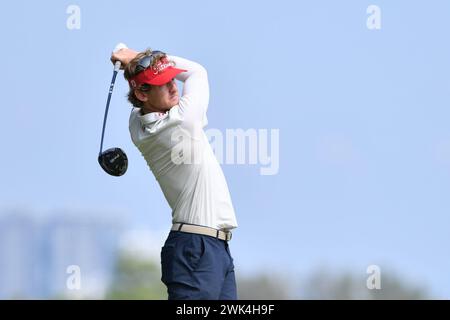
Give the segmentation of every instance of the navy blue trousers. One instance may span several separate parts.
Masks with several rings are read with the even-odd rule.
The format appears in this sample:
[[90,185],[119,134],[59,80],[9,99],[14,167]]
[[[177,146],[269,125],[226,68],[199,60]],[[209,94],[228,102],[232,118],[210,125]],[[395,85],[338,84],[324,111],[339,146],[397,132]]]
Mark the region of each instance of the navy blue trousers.
[[189,233],[178,231],[171,231],[161,251],[162,281],[167,287],[168,295],[168,300],[237,300],[236,284],[233,261],[227,242],[210,236]]

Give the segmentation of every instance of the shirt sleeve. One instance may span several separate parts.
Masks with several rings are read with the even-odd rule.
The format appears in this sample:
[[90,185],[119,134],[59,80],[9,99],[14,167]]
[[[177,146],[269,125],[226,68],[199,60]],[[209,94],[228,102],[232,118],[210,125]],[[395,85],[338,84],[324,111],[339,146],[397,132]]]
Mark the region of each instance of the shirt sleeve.
[[180,112],[187,121],[202,122],[203,126],[207,124],[206,113],[209,102],[209,86],[207,72],[204,67],[197,63],[186,59],[175,56],[168,55],[169,59],[175,62],[175,67],[178,68],[187,70],[187,72],[179,73],[176,77],[176,79],[184,83],[183,87],[182,96],[179,101],[179,108]]

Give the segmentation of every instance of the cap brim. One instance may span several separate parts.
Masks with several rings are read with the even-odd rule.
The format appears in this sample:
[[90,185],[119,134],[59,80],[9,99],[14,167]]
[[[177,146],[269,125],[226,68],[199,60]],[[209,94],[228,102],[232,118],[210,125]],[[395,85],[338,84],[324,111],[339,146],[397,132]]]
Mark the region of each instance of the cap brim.
[[172,80],[175,76],[182,72],[186,72],[187,70],[180,69],[172,67],[168,67],[164,72],[158,75],[154,78],[152,80],[145,82],[149,84],[158,86],[163,85],[167,83]]

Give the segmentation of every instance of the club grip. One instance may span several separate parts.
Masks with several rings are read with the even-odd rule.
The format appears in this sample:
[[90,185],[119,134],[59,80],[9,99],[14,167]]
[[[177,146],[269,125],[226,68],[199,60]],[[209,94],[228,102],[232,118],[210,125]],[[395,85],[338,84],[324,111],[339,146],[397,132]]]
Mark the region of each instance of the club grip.
[[[124,48],[128,48],[127,47],[124,43],[118,43],[115,47],[113,51],[113,53],[114,53]],[[121,67],[121,63],[120,61],[116,61],[114,65],[114,71],[119,71],[120,67]]]

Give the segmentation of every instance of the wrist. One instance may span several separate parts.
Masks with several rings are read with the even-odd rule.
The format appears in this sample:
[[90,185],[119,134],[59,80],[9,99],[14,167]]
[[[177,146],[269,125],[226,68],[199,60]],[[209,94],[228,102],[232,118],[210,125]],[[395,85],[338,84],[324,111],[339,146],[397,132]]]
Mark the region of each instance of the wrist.
[[129,49],[131,50],[128,52],[127,57],[125,63],[126,64],[130,63],[138,54],[139,52]]

